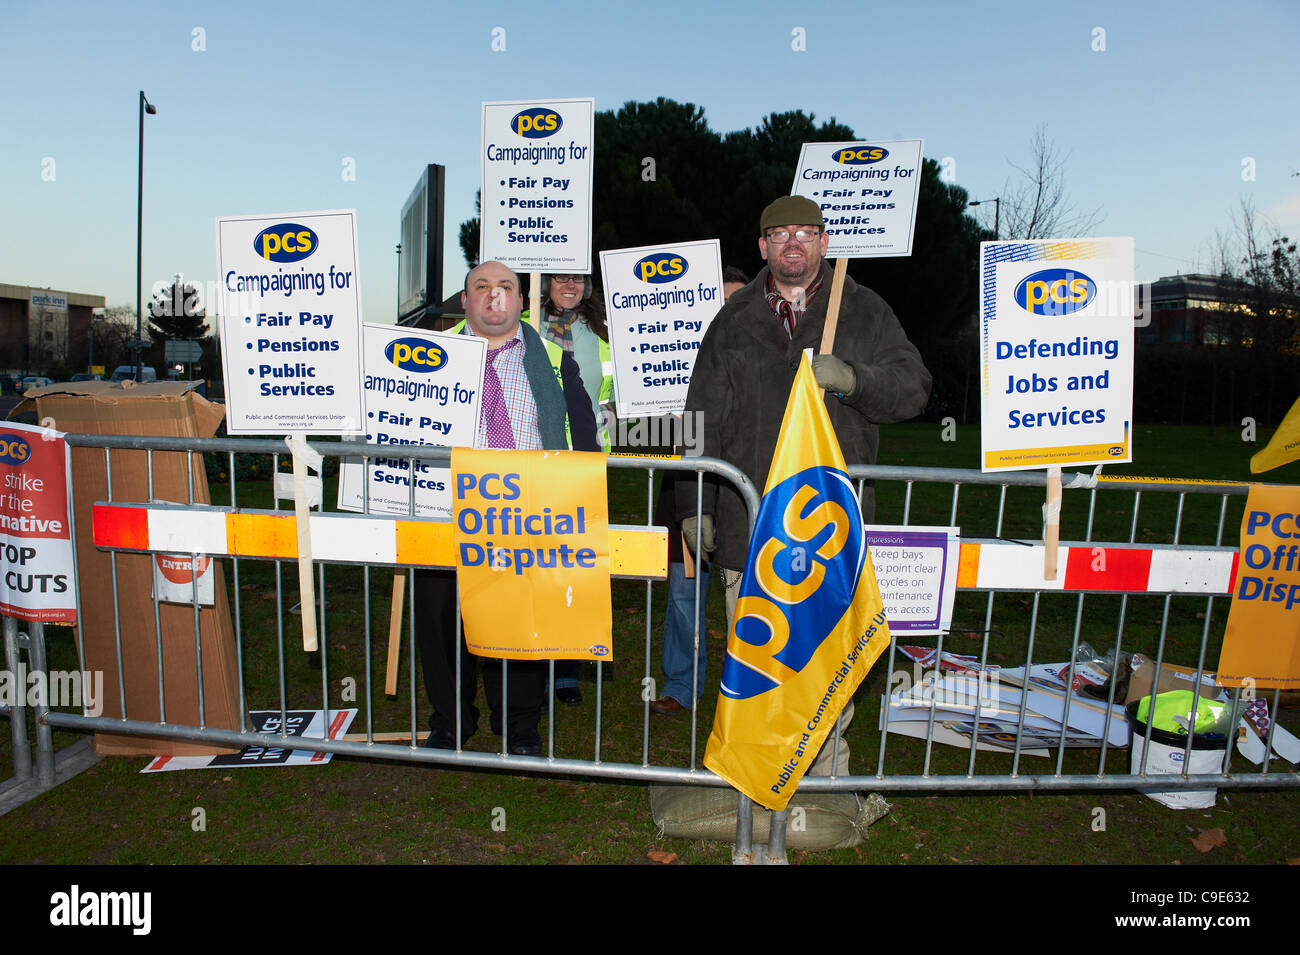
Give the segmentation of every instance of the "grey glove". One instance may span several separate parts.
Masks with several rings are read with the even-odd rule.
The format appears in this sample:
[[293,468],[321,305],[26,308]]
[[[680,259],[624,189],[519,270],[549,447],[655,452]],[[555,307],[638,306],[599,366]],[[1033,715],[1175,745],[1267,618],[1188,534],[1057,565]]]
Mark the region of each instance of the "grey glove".
[[818,386],[841,397],[850,394],[856,386],[856,374],[851,366],[833,355],[815,355],[811,360],[811,366]]
[[715,537],[714,516],[705,513],[699,517],[693,516],[683,519],[681,523],[682,531],[687,548],[696,556],[696,536],[698,527],[700,541],[699,545],[703,560],[709,560],[715,548]]

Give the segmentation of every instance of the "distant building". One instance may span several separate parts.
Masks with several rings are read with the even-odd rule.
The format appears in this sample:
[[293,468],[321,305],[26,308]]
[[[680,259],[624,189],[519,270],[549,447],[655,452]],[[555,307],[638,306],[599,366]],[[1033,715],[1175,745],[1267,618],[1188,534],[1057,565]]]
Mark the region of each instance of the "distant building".
[[1240,310],[1250,299],[1252,288],[1227,277],[1193,273],[1161,278],[1151,284],[1139,286],[1139,308],[1145,308],[1147,294],[1150,298],[1149,323],[1137,327],[1137,344],[1142,345],[1169,344],[1200,345],[1228,344],[1234,331],[1241,335]]
[[94,310],[105,308],[105,297],[97,295],[0,283],[0,371],[15,374],[39,374],[52,365],[62,365],[74,371],[83,370],[88,363],[89,351],[88,333]]

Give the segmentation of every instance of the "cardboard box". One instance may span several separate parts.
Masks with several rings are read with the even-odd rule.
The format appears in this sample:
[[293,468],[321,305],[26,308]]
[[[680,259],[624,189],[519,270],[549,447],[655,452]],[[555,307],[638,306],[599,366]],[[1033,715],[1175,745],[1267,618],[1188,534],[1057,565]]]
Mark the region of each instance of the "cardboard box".
[[[224,408],[193,393],[194,382],[133,383],[87,382],[59,384],[31,391],[10,417],[34,408],[41,424],[72,434],[212,437],[224,416]],[[104,672],[104,717],[121,717],[111,554],[92,545],[92,504],[109,500],[105,450],[73,446],[71,450],[77,565],[81,599],[77,636],[84,650],[85,667]],[[152,593],[152,555],[120,553],[116,559],[116,618],[120,622],[126,718],[159,722],[158,647]],[[202,608],[199,615],[205,726],[238,731],[245,723],[238,709],[238,663],[223,570],[219,560],[215,568],[215,606]],[[147,454],[144,450],[111,451],[112,500],[122,502],[170,501],[184,503],[188,500],[187,467],[193,467],[194,503],[210,502],[202,455],[155,451],[152,455],[153,484],[150,492]],[[160,603],[157,610],[161,634],[166,723],[199,726],[193,606]],[[96,750],[104,755],[197,755],[232,752],[236,749],[172,740],[96,733]]]
[[[1128,704],[1150,695],[1155,673],[1155,661],[1141,654],[1134,654],[1128,692],[1124,702]],[[1197,669],[1162,662],[1157,693],[1175,690],[1192,690]],[[1223,691],[1215,683],[1214,671],[1207,670],[1202,673],[1202,682],[1196,693],[1200,697],[1213,700],[1219,699]]]

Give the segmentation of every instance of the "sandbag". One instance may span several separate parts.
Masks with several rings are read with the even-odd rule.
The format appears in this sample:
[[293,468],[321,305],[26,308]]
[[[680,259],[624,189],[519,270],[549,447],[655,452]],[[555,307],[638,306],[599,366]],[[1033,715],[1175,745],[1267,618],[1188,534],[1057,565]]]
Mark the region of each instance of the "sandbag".
[[[888,813],[890,806],[879,794],[818,793],[795,796],[787,810],[786,844],[787,848],[815,850],[847,848],[861,844],[870,825]],[[733,789],[698,786],[650,786],[649,791],[652,816],[661,835],[735,844],[739,796]],[[753,812],[753,843],[767,843],[771,812],[755,804]],[[795,826],[796,810],[802,810],[802,823]]]

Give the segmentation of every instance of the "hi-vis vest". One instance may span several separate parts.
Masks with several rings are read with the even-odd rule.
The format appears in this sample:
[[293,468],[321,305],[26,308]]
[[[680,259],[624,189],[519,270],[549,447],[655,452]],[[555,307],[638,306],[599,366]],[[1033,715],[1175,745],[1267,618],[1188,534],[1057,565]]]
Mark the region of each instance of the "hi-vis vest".
[[613,366],[609,343],[598,337],[599,353],[602,369],[602,381],[599,398],[601,404],[610,404],[613,398]]
[[[614,399],[613,380],[613,363],[609,344],[592,333],[598,343],[598,355],[601,367],[601,382],[597,397],[597,407],[592,409],[596,420],[598,436],[603,452],[608,454],[611,450],[611,429],[602,418],[602,408],[613,403]],[[539,335],[547,346],[548,350],[561,347],[546,337],[544,331],[539,331]],[[521,316],[521,321],[530,323],[530,310],[525,310]],[[559,359],[552,358],[553,367],[557,369],[558,376]],[[584,380],[584,391],[587,384]]]
[[[564,353],[563,348],[559,345],[539,336],[546,349],[546,353],[557,382],[563,391],[563,382],[561,368],[561,363]],[[570,424],[566,408],[565,417],[565,433],[566,441],[570,449],[572,448],[572,440]],[[463,320],[447,330],[447,334],[463,334],[467,320]]]
[[[597,337],[599,354],[602,371],[602,379],[598,402],[603,407],[613,404],[613,366],[609,343]],[[603,451],[608,454],[611,450],[610,427],[605,427],[599,414],[597,418],[598,435]]]

